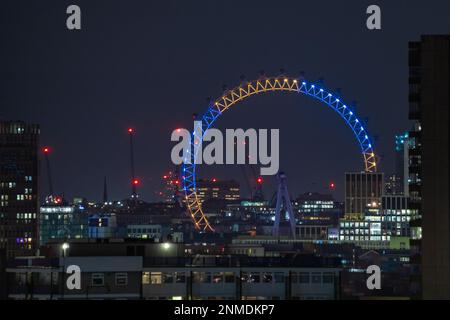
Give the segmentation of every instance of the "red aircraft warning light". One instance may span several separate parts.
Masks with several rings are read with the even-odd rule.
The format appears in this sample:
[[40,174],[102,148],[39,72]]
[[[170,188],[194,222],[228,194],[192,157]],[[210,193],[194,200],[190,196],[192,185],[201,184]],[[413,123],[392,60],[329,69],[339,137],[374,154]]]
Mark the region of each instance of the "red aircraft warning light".
[[48,147],[43,147],[42,151],[46,154],[48,154],[50,152],[50,148]]
[[263,182],[263,181],[262,177],[258,177],[257,179],[257,183],[260,184],[264,183]]
[[128,128],[128,130],[127,130],[129,134],[130,134],[134,133],[134,129],[132,128]]
[[330,182],[329,187],[329,188],[333,190],[333,188],[334,190],[336,186],[334,182]]
[[138,185],[139,184],[139,180],[137,179],[135,179],[132,181],[133,185]]
[[214,178],[212,180],[213,183],[217,182],[217,180],[218,179]]

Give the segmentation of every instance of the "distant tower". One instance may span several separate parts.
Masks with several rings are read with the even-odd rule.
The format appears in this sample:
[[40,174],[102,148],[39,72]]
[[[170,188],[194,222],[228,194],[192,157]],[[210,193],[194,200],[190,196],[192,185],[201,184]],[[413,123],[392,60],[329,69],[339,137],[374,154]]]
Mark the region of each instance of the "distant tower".
[[103,194],[103,203],[109,202],[108,201],[107,185],[107,180],[105,175],[104,179]]
[[[290,199],[287,186],[287,178],[285,172],[281,172],[277,175],[278,181],[278,186],[277,197],[275,218],[275,222],[273,228],[273,236],[279,237],[280,233],[279,228],[280,227],[281,213],[283,213],[283,218],[285,217],[284,213],[287,211],[289,215],[289,219],[291,232],[291,236],[295,239],[295,219]],[[284,201],[284,206],[282,205]]]
[[408,180],[409,176],[408,172],[409,166],[409,150],[408,148],[409,134],[410,133],[406,132],[402,134],[395,136],[395,174],[398,181],[398,186],[395,186],[394,194],[401,194],[407,196],[409,195],[409,191]]

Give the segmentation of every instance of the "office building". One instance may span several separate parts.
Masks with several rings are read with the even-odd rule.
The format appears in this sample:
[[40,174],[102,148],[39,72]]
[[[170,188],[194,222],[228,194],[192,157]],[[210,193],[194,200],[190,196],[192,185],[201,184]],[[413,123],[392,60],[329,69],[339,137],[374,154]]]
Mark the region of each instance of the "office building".
[[417,215],[417,210],[409,208],[409,198],[404,196],[383,196],[382,199],[381,216],[382,228],[383,234],[384,234],[390,237],[396,236],[403,237],[410,237],[411,235],[410,228],[409,224],[411,219]]
[[108,214],[93,214],[88,217],[88,238],[112,238],[117,237],[118,231],[116,214]]
[[197,196],[200,202],[205,202],[203,201],[213,199],[216,200],[222,200],[231,201],[240,199],[240,186],[238,182],[233,180],[221,180],[214,178],[210,180],[198,180],[196,184],[197,192]]
[[345,173],[345,214],[347,218],[354,219],[361,219],[368,205],[374,202],[379,203],[384,192],[384,173],[355,172]]
[[292,204],[294,211],[296,212],[299,219],[299,223],[303,224],[307,223],[318,224],[330,224],[337,225],[339,218],[341,218],[343,211],[342,203],[335,202],[331,194],[322,194],[314,192],[308,192],[298,196]]
[[39,125],[17,121],[0,122],[0,249],[6,249],[7,257],[30,255],[35,254],[38,244],[38,185],[38,163]]
[[88,235],[88,214],[82,204],[76,204],[70,205],[64,200],[62,196],[47,196],[44,204],[40,207],[39,230],[40,245],[44,245],[51,239],[77,239],[86,238]]

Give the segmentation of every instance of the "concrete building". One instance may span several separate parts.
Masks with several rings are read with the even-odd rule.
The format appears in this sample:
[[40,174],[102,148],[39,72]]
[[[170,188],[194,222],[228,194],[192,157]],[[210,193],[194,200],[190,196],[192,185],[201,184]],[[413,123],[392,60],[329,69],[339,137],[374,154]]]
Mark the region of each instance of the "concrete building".
[[[185,256],[183,250],[184,246],[171,243],[158,244],[123,241],[98,243],[90,241],[73,241],[63,246],[56,243],[48,248],[45,257],[26,257],[9,260],[7,268],[7,294],[10,299],[150,299],[188,300],[195,299],[236,299],[249,300],[272,299],[339,299],[340,268],[306,264],[313,260],[273,258],[269,261],[259,258],[245,256],[231,257],[227,255]],[[78,266],[80,270],[80,289],[67,289],[67,266]]]
[[[63,300],[68,299],[72,300],[91,299],[140,299],[140,295],[142,267],[142,257],[131,256],[123,256],[97,257],[64,257],[53,259],[39,257],[16,259],[7,267],[8,281],[8,298],[20,300],[30,299],[47,300]],[[81,288],[71,290],[65,285],[69,274],[65,272],[70,265],[78,266],[81,271]]]

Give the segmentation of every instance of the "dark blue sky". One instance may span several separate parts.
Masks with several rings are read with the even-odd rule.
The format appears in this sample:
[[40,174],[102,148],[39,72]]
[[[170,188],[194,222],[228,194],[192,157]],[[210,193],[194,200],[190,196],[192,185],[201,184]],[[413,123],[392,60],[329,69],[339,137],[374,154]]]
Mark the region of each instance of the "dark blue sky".
[[[231,87],[239,84],[240,75],[245,74],[248,79],[256,78],[260,69],[271,75],[277,75],[281,67],[294,76],[303,71],[310,82],[324,77],[326,88],[341,88],[345,102],[357,101],[357,114],[370,118],[367,127],[370,134],[378,137],[374,148],[382,156],[381,169],[387,172],[393,171],[393,136],[411,127],[407,119],[408,72],[407,65],[408,41],[417,40],[421,34],[450,33],[450,1],[375,1],[382,9],[382,31],[370,31],[365,28],[366,8],[372,1],[210,1],[118,1],[74,1],[2,1],[0,16],[0,119],[35,122],[41,125],[41,143],[55,148],[51,157],[55,189],[69,196],[84,196],[94,200],[101,200],[103,176],[108,176],[110,198],[123,198],[129,195],[128,126],[136,127],[136,170],[142,181],[140,192],[144,199],[151,200],[165,170],[170,169],[170,132],[180,126],[190,128],[192,112],[202,113],[206,107],[206,97],[219,97],[224,83]],[[363,165],[357,143],[350,130],[336,113],[310,98],[286,94],[253,97],[224,114],[217,124],[219,128],[280,128],[282,169],[288,173],[290,192],[323,191],[329,180],[337,182],[336,197],[343,194],[343,172],[362,169]],[[78,4],[82,11],[82,31],[67,31],[65,8],[70,4]],[[234,177],[243,180],[240,167],[223,168],[215,166],[198,171],[200,175],[214,175],[220,178]],[[267,187],[273,186],[273,179],[266,179]]]

